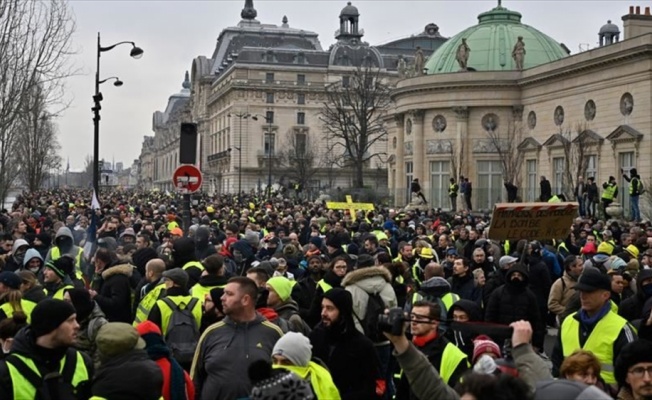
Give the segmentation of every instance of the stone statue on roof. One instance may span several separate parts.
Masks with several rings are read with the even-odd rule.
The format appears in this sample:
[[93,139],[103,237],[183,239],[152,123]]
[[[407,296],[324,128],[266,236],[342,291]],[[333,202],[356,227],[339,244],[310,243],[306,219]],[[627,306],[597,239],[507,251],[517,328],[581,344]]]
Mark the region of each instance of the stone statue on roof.
[[423,51],[420,46],[416,46],[416,50],[414,62],[414,68],[415,76],[419,76],[424,75],[425,61],[425,57]]
[[456,59],[459,65],[461,70],[466,71],[468,67],[468,61],[470,54],[471,50],[469,46],[468,46],[466,42],[466,38],[462,38],[462,43],[458,47],[456,55]]
[[397,69],[400,78],[406,78],[407,76],[407,64],[405,59],[403,56],[399,56],[398,59]]
[[526,54],[525,45],[523,41],[523,37],[519,36],[515,45],[512,52],[512,56],[515,62],[517,70],[523,70],[524,66],[524,58]]

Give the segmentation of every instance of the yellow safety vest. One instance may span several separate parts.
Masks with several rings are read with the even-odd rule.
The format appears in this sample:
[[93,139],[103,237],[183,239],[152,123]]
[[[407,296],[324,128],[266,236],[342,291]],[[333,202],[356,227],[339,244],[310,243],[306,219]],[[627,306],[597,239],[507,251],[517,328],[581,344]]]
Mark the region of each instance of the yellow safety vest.
[[570,356],[575,350],[582,349],[590,351],[597,357],[601,364],[601,371],[600,375],[607,384],[615,384],[616,380],[614,374],[614,362],[613,345],[623,328],[628,322],[623,318],[612,312],[608,312],[596,325],[583,346],[580,345],[580,322],[575,318],[576,312],[564,319],[561,329],[561,341],[564,358]]
[[321,279],[317,284],[317,286],[321,288],[324,294],[325,293],[327,292],[334,287],[324,281],[324,279]]
[[618,314],[619,306],[612,300],[610,300],[610,308],[611,312]]
[[182,267],[183,270],[187,270],[187,269],[192,267],[196,267],[202,271],[204,271],[204,266],[198,261],[191,261],[187,263]]
[[[83,248],[78,247],[78,251],[76,256],[74,260],[75,270],[75,274],[78,279],[83,280],[83,276],[81,270],[81,264],[82,260],[81,259],[83,252]],[[52,261],[55,261],[61,257],[60,249],[56,246],[51,248],[50,257]]]
[[448,384],[451,377],[460,364],[462,362],[466,361],[468,367],[469,366],[467,356],[465,353],[452,343],[448,343],[445,348],[443,353],[439,370],[440,375],[446,384]]
[[[161,315],[161,331],[165,337],[173,310],[161,298],[155,303],[159,308]],[[184,309],[194,297],[187,295],[189,296],[168,296],[167,298],[170,300],[181,309]],[[198,300],[191,312],[195,318],[195,320],[198,330],[201,322],[202,310],[201,303]]]
[[[20,300],[22,311],[27,317],[27,323],[30,324],[31,322],[31,314],[33,310],[36,305],[34,302],[23,299]],[[12,306],[8,301],[0,306],[0,310],[4,311],[7,318],[12,318],[15,311]]]
[[560,203],[561,201],[561,200],[557,195],[553,195],[548,201],[550,203]]
[[[440,298],[445,308],[444,312],[447,312],[451,307],[454,303],[460,300],[460,296],[456,294],[449,292]],[[418,301],[423,300],[424,297],[419,293],[417,292],[413,294],[412,304],[416,303]]]
[[459,187],[454,183],[449,185],[449,191],[448,195],[452,197],[457,196]]
[[140,302],[136,310],[136,313],[133,325],[135,327],[142,322],[147,320],[150,312],[154,305],[163,295],[165,290],[166,290],[165,283],[161,283],[148,292],[145,296]]
[[[637,178],[631,178],[630,184],[629,187],[629,192],[630,196],[638,196],[641,192],[641,181]],[[637,192],[638,193],[634,194],[634,185],[636,181],[637,188]]]
[[64,286],[58,289],[51,297],[53,299],[63,300],[64,295],[66,290],[73,289],[74,289],[74,286],[70,285],[64,285]]
[[205,300],[205,296],[210,293],[211,290],[217,288],[223,288],[227,285],[205,286],[203,286],[198,283],[197,282],[190,290],[190,292],[191,296],[197,298],[203,306]]
[[[37,396],[37,390],[24,375],[20,373],[9,358],[7,365],[13,389],[13,397],[15,400],[24,399],[35,399]],[[76,350],[75,368],[72,378],[71,384],[75,389],[81,384],[90,380],[89,373],[84,362],[82,354]],[[16,357],[26,365],[37,377],[42,379],[40,372],[32,360],[16,353],[11,355]],[[63,373],[67,361],[68,355],[60,361],[60,373]]]
[[613,184],[608,184],[606,188],[603,190],[602,199],[611,200],[613,200],[615,196],[615,193],[617,189],[617,185]]
[[283,369],[294,373],[304,380],[309,380],[312,388],[315,393],[317,399],[340,400],[341,398],[339,392],[332,379],[332,377],[327,369],[314,362],[310,361],[308,366],[305,367],[292,365],[274,365],[273,369]]

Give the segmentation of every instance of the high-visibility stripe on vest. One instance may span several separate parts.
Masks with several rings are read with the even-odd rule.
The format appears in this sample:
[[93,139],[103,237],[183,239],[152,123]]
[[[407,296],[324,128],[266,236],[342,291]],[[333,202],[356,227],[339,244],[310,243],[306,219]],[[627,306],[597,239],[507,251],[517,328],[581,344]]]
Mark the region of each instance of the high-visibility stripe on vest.
[[595,326],[583,346],[580,345],[580,322],[575,318],[576,312],[564,319],[561,329],[561,343],[564,358],[570,356],[575,350],[582,349],[592,352],[597,357],[601,364],[601,378],[608,384],[615,384],[616,380],[614,374],[614,361],[613,346],[623,328],[627,323],[627,321],[613,312],[608,312]]
[[[23,299],[20,300],[20,305],[24,314],[26,315],[27,319],[27,323],[30,324],[31,322],[31,314],[33,310],[36,305],[34,302]],[[7,318],[11,318],[16,310],[12,306],[8,301],[0,306],[0,310],[4,311]]]
[[[161,298],[155,303],[158,305],[161,315],[161,331],[165,337],[173,311]],[[175,305],[181,309],[184,309],[189,304],[193,297],[191,296],[168,296],[167,298],[172,301]],[[195,318],[195,321],[199,330],[202,314],[202,305],[198,300],[191,312]]]
[[459,188],[457,184],[453,183],[449,185],[449,189],[448,193],[450,197],[453,197],[458,195],[458,192]]
[[309,365],[304,367],[292,365],[274,365],[273,369],[283,369],[294,373],[304,380],[309,380],[312,388],[314,391],[317,399],[341,400],[341,397],[339,391],[333,382],[332,377],[328,370],[320,365],[310,360]]
[[197,298],[202,305],[204,304],[205,298],[207,294],[209,294],[212,289],[219,288],[223,288],[227,285],[203,286],[197,283],[190,289],[190,293],[192,297]]
[[[81,270],[81,264],[82,260],[83,248],[78,247],[78,251],[76,257],[74,258],[75,274],[78,279],[83,280],[83,276]],[[56,246],[51,248],[50,257],[51,261],[55,261],[61,257],[60,249]]]
[[320,279],[322,280],[318,281],[317,286],[321,288],[323,293],[325,293],[332,289],[334,287],[323,280],[325,279]]
[[446,384],[448,384],[451,377],[455,371],[462,362],[466,362],[468,367],[468,362],[467,355],[455,345],[451,343],[448,343],[445,348],[442,356],[439,371],[440,375]]
[[611,312],[618,314],[619,308],[619,306],[612,300],[610,300],[610,308]]
[[182,269],[185,270],[192,267],[197,267],[199,270],[204,271],[204,266],[198,261],[190,261],[183,265]]
[[[629,192],[630,196],[636,196],[640,195],[640,190],[641,182],[638,178],[632,177],[629,186]],[[636,183],[636,187],[637,189],[635,194],[634,192],[634,187]]]
[[561,200],[557,195],[553,195],[548,201],[548,203],[560,203],[561,201]]
[[51,297],[53,299],[63,300],[65,292],[66,291],[75,287],[71,285],[64,285],[64,286],[58,289]]
[[[13,389],[13,397],[15,400],[24,399],[33,399],[37,398],[37,390],[18,370],[9,360],[7,365]],[[76,350],[75,368],[72,378],[71,385],[76,389],[81,383],[90,381],[89,373],[84,362],[82,354]],[[41,377],[39,370],[31,359],[15,353],[12,355],[19,359],[32,371],[38,376]],[[63,373],[66,361],[68,357],[66,356],[61,360],[59,373]]]
[[603,190],[602,199],[611,200],[615,199],[615,194],[617,187],[615,184],[608,184],[606,188]]
[[146,294],[140,302],[136,310],[136,313],[133,325],[135,327],[142,322],[147,320],[150,312],[156,302],[162,297],[165,290],[166,290],[165,283],[161,283],[153,288],[153,289]]

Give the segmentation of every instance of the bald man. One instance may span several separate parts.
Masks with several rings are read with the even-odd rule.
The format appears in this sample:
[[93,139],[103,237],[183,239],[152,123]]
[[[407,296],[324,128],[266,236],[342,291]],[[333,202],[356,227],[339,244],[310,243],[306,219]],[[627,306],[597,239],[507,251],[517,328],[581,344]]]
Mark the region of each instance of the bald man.
[[439,264],[435,262],[430,262],[432,263],[427,264],[424,270],[424,281],[436,276],[436,277],[440,277],[444,278],[445,276],[444,272],[444,268]]
[[165,294],[165,284],[162,280],[163,273],[166,269],[165,262],[161,259],[157,258],[149,261],[146,265],[146,273],[144,278],[147,282],[140,291],[136,293],[136,300],[134,303],[138,305],[135,311],[135,315],[134,326],[136,326],[141,322],[146,321],[150,312],[156,301],[163,297]]

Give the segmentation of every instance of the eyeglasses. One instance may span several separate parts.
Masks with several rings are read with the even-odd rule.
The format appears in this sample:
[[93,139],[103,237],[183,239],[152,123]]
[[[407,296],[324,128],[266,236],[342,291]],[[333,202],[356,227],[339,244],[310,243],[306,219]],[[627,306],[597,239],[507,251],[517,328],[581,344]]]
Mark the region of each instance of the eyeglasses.
[[652,366],[642,367],[635,367],[628,371],[632,375],[637,378],[641,378],[644,377],[645,373],[649,374],[652,378]]

